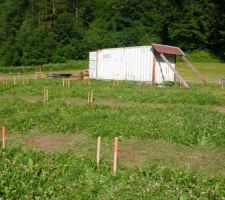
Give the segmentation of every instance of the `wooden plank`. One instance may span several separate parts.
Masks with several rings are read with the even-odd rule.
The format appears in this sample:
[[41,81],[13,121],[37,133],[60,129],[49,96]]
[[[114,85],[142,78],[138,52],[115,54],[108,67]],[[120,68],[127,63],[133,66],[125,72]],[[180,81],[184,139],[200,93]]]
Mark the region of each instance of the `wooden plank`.
[[200,73],[192,64],[187,58],[186,56],[182,56],[182,58],[187,64],[191,69],[198,77],[200,81],[204,84],[206,84],[206,80]]
[[180,75],[176,69],[174,69],[170,63],[164,55],[165,54],[160,53],[161,58],[165,61],[170,68],[176,75],[176,76],[185,87],[189,88],[189,86],[185,80],[186,79],[183,79],[181,75]]

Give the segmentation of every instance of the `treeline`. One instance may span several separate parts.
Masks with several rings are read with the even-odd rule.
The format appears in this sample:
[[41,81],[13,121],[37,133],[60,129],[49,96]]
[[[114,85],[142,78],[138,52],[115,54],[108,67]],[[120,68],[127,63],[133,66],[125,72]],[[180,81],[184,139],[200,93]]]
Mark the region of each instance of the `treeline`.
[[225,47],[225,0],[130,0],[0,0],[0,65],[33,65],[54,62],[64,62],[71,59],[86,59],[90,50],[108,47],[113,47],[139,45],[148,45],[151,43],[161,43],[175,45],[179,46],[186,51],[201,50],[210,50],[218,56],[224,57]]

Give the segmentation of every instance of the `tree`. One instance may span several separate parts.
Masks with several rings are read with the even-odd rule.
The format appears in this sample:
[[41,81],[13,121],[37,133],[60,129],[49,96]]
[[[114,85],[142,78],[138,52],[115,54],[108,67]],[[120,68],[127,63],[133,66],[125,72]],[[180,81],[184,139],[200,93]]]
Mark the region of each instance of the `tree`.
[[63,62],[67,59],[86,59],[89,51],[107,47],[114,47],[140,45],[149,45],[154,42],[179,46],[186,51],[191,51],[201,49],[211,50],[217,55],[225,58],[225,0],[141,0],[50,0],[0,0],[0,65],[15,65],[42,64],[46,62]]
[[[169,36],[173,43],[178,42],[182,48],[189,50],[200,49],[208,49],[215,43],[214,38],[217,32],[221,14],[220,14],[218,5],[214,4],[211,0],[201,0],[197,1],[185,1],[185,5],[177,18],[177,22],[172,24],[170,31]],[[183,13],[187,13],[184,16]]]

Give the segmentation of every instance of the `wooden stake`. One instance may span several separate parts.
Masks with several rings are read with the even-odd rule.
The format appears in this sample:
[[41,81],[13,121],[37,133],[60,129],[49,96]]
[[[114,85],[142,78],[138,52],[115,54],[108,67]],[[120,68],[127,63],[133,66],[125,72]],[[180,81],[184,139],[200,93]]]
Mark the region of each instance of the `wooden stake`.
[[83,84],[86,85],[86,80],[87,79],[83,78]]
[[46,99],[46,92],[44,88],[43,93],[43,103],[45,103]]
[[70,80],[68,78],[68,85],[70,88]]
[[83,78],[83,84],[85,85],[89,84],[87,85],[90,85],[90,78]]
[[48,89],[45,89],[43,90],[44,94],[43,103],[48,102],[48,97],[49,97],[48,93]]
[[223,92],[224,88],[224,82],[225,80],[222,79],[221,82],[221,89]]
[[5,149],[5,141],[6,133],[6,129],[4,125],[2,128],[2,148]]
[[118,152],[118,137],[115,137],[114,142],[114,152],[113,167],[113,176],[117,175],[116,174],[117,168]]
[[48,89],[46,89],[47,97],[47,103],[49,98],[48,92]]
[[97,154],[96,158],[97,164],[97,169],[99,169],[100,157],[100,151],[101,141],[101,137],[99,136],[97,140]]
[[87,94],[88,98],[88,103],[93,103],[93,90],[89,91],[88,92],[88,96]]
[[90,102],[90,92],[89,90],[87,96],[88,101],[88,105]]
[[70,87],[71,83],[70,85],[70,80],[68,79],[64,79],[63,77],[63,87],[67,86]]
[[14,81],[14,85],[16,85],[16,77],[14,75],[13,83]]
[[2,83],[4,85],[8,85],[8,80],[3,80]]
[[91,92],[91,103],[93,103],[93,89]]
[[114,86],[119,86],[119,80],[114,80],[113,83]]

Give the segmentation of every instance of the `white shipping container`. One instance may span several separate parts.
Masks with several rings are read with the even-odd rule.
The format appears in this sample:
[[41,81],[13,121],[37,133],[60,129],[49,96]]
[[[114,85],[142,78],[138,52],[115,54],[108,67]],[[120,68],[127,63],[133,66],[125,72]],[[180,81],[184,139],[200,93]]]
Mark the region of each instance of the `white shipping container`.
[[[155,52],[152,46],[141,46],[137,47],[133,47],[115,48],[98,50],[94,52],[89,52],[89,74],[90,78],[96,79],[119,80],[124,80],[143,81],[148,82],[161,83],[164,81],[174,81],[174,73],[167,64],[162,59],[157,52]],[[175,68],[175,61],[176,55],[172,55],[166,54],[165,56],[172,66]]]

